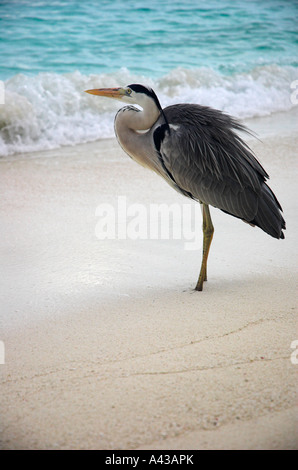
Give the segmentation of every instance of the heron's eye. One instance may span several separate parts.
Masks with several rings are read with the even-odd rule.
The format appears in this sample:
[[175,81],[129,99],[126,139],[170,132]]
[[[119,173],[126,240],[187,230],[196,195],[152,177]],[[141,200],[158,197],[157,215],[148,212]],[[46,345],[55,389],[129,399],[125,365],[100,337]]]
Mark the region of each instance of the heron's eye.
[[132,92],[132,91],[129,87],[126,92],[129,96]]

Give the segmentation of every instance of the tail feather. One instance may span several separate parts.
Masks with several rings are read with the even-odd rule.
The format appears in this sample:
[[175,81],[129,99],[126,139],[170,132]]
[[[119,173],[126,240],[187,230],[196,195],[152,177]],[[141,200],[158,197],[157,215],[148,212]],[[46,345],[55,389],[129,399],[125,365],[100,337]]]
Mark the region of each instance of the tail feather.
[[282,215],[282,209],[276,197],[270,188],[269,188],[265,182],[262,186],[262,192],[259,198],[258,210],[256,215],[254,219],[250,223],[258,226],[267,233],[273,237],[279,239],[279,238],[283,239],[285,238],[284,234],[282,230],[286,229],[285,221]]

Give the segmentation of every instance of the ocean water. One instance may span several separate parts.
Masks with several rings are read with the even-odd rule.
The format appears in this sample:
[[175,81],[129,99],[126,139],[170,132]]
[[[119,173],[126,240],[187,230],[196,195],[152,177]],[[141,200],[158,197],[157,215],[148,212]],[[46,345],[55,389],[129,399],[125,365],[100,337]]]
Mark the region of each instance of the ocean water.
[[113,120],[120,103],[84,94],[85,89],[99,87],[121,86],[136,82],[150,85],[155,89],[163,106],[180,102],[199,103],[221,109],[239,118],[262,116],[291,109],[297,100],[292,99],[293,85],[298,78],[298,0],[211,0],[207,1],[185,0],[125,0],[70,0],[54,0],[49,2],[38,0],[0,1],[0,77],[5,103],[0,105],[0,156],[76,144],[113,136]]

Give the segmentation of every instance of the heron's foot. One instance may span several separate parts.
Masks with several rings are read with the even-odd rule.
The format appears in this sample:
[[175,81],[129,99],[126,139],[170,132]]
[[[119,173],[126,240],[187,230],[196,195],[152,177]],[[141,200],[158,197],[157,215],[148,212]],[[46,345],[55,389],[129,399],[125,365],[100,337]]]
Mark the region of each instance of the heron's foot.
[[204,281],[200,282],[200,279],[197,283],[196,288],[195,286],[195,291],[203,291],[203,285]]
[[210,214],[209,207],[207,204],[201,203],[202,212],[203,216],[203,247],[202,260],[200,272],[198,281],[195,290],[199,291],[203,291],[203,284],[207,279],[207,261],[211,243],[212,241],[214,230]]
[[200,283],[198,282],[195,288],[195,291],[203,291],[203,283]]
[[197,284],[195,288],[195,290],[199,291],[203,291],[203,284],[206,280],[207,282],[207,276],[206,269],[203,269],[202,267]]

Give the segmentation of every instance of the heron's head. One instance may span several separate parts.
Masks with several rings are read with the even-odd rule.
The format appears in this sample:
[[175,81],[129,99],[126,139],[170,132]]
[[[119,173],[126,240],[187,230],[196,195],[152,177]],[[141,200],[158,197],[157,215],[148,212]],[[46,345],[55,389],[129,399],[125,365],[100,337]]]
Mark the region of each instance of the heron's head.
[[153,100],[157,107],[161,109],[159,101],[154,91],[150,87],[138,84],[132,84],[122,88],[102,88],[98,89],[86,90],[86,92],[95,95],[102,96],[119,100],[125,103],[134,104],[140,105],[142,107],[146,106],[146,103],[148,103],[148,100]]

